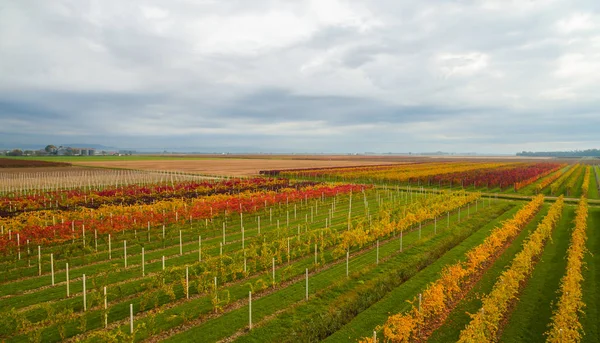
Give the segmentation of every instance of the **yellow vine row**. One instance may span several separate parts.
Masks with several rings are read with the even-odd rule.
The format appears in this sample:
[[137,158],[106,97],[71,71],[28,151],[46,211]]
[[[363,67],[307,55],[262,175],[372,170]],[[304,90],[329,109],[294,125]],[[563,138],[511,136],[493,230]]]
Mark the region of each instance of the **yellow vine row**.
[[582,173],[586,168],[585,166],[579,165],[577,169],[572,175],[569,179],[568,182],[565,187],[565,191],[567,196],[569,196],[574,189],[576,184],[580,177]]
[[552,320],[549,331],[546,332],[547,338],[547,342],[556,343],[579,342],[582,336],[582,326],[579,320],[579,315],[583,313],[583,309],[585,305],[582,299],[582,294],[581,283],[583,280],[582,271],[583,259],[585,251],[587,220],[588,210],[587,199],[582,197],[577,208],[575,222],[575,227],[573,231],[570,245],[567,252],[567,260],[566,273],[563,277],[559,288],[560,296],[557,307],[553,313]]
[[500,324],[509,309],[511,302],[517,298],[521,283],[529,277],[533,271],[535,258],[541,254],[547,241],[561,216],[564,204],[564,199],[562,194],[552,206],[544,219],[529,236],[522,249],[514,258],[510,267],[501,274],[490,293],[483,298],[481,310],[471,315],[471,322],[461,331],[458,343],[477,342],[482,343],[498,341],[498,335],[500,328]]
[[377,180],[391,180],[404,182],[430,176],[475,170],[513,167],[521,163],[482,163],[478,162],[472,163],[450,162],[444,163],[422,163],[382,166],[371,167],[337,168],[314,170],[282,171],[281,175],[299,176],[304,175],[325,175],[341,177],[346,179],[363,178],[367,178]]
[[557,172],[542,180],[536,186],[536,193],[540,192],[549,185],[551,184],[565,173],[563,168],[559,169]]
[[361,247],[369,243],[375,242],[377,239],[388,236],[394,233],[404,231],[414,225],[428,220],[432,220],[445,213],[466,205],[480,198],[480,193],[468,193],[464,191],[456,192],[443,192],[435,196],[428,199],[424,199],[422,204],[417,203],[408,207],[398,220],[394,220],[393,210],[389,210],[383,209],[380,213],[381,219],[371,225],[367,222],[358,223],[355,227],[341,233],[339,243],[333,253],[334,256],[340,256],[353,247]]
[[[463,295],[463,289],[479,271],[485,267],[486,263],[492,260],[507,242],[518,234],[535,215],[542,206],[544,199],[544,195],[538,195],[515,214],[513,218],[504,222],[500,227],[495,228],[483,243],[466,252],[466,260],[446,267],[442,271],[440,278],[433,282],[423,291],[420,304],[416,297],[412,300],[413,307],[406,313],[401,313],[390,316],[384,325],[377,328],[382,331],[385,342],[408,342],[419,341],[425,338],[421,329],[430,327],[436,322],[443,321],[454,305]],[[372,342],[372,338],[363,338],[362,342]]]
[[555,193],[558,189],[573,173],[579,166],[579,164],[577,164],[572,167],[563,174],[556,181],[552,183],[550,187],[551,189],[551,194],[555,194]]
[[582,187],[582,196],[588,197],[586,196],[588,196],[590,180],[591,172],[591,168],[590,166],[586,166],[586,170],[584,176]]

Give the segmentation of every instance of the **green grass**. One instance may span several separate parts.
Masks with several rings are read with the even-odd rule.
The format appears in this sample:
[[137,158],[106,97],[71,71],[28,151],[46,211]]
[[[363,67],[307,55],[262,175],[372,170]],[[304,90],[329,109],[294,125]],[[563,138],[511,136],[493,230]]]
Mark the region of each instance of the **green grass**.
[[353,320],[331,336],[324,340],[326,342],[349,342],[354,341],[362,337],[370,337],[375,327],[384,324],[390,314],[407,311],[411,306],[406,301],[411,300],[429,284],[433,280],[439,277],[443,267],[464,259],[464,254],[469,250],[482,242],[488,236],[492,229],[499,226],[501,222],[510,218],[518,211],[518,208],[514,208],[491,221],[482,229],[472,235],[456,247],[445,254],[433,264],[426,268],[392,291],[384,298],[356,316]]
[[553,232],[551,240],[547,242],[544,250],[530,278],[522,292],[505,327],[501,338],[501,342],[543,342],[546,338],[542,335],[548,328],[553,309],[551,304],[557,299],[557,291],[566,267],[566,255],[575,216],[574,206],[566,206],[559,222]]
[[600,173],[600,171],[597,166],[591,166],[590,177],[590,182],[588,194],[588,198],[591,199],[600,199],[600,195],[598,191],[598,184],[596,180],[595,173],[596,172]]
[[583,326],[584,334],[582,341],[585,343],[600,342],[600,209],[591,207],[589,209],[587,235],[588,236],[587,245],[588,252],[584,259],[584,265],[583,274],[584,280],[582,284],[583,300],[586,305],[584,309],[585,314],[579,318]]
[[521,250],[523,242],[537,226],[539,221],[547,214],[548,204],[544,206],[525,228],[523,229],[512,243],[485,273],[478,283],[473,287],[448,316],[443,325],[433,332],[428,341],[429,342],[454,342],[458,340],[460,332],[469,323],[470,319],[469,313],[475,313],[482,307],[480,296],[490,292],[496,282],[498,277],[511,262],[516,254]]

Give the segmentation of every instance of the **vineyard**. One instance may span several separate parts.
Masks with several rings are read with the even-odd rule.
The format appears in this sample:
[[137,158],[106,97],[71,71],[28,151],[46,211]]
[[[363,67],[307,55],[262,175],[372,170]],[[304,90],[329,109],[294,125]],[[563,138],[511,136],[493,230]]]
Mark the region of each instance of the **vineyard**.
[[266,170],[256,177],[228,178],[169,171],[86,169],[30,171],[22,173],[0,173],[0,305],[4,315],[0,317],[0,340],[7,342],[236,342],[600,342],[600,186],[598,165],[541,162],[431,162],[304,169]]

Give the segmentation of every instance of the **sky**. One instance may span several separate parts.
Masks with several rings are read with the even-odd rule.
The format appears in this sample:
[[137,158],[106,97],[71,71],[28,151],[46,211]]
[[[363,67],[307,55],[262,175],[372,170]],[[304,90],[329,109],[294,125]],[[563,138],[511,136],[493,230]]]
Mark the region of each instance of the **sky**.
[[525,150],[539,151],[599,148],[600,142],[600,1],[546,0],[417,1],[269,0],[127,0],[17,0],[0,0],[0,145],[5,148],[49,144],[95,144],[146,151],[360,153],[365,152],[465,152],[511,154]]

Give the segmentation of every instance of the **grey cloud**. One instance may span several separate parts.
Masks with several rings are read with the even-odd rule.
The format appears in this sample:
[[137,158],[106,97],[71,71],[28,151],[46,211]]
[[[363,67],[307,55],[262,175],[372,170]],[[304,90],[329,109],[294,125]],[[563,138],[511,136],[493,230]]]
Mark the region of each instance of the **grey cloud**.
[[[57,143],[89,139],[92,143],[140,148],[202,150],[222,148],[299,151],[426,151],[447,150],[509,153],[525,149],[566,146],[588,148],[600,143],[594,128],[599,126],[597,86],[600,77],[592,70],[579,70],[584,65],[591,69],[600,54],[600,25],[566,33],[559,31],[557,23],[575,13],[589,13],[594,25],[600,17],[600,4],[596,1],[543,1],[539,2],[479,1],[372,1],[340,1],[343,7],[326,10],[327,2],[291,2],[249,1],[103,1],[94,4],[67,0],[45,3],[25,0],[0,5],[0,143]],[[587,64],[560,60],[567,55],[582,55]],[[201,25],[209,22],[215,26],[207,29]]]

